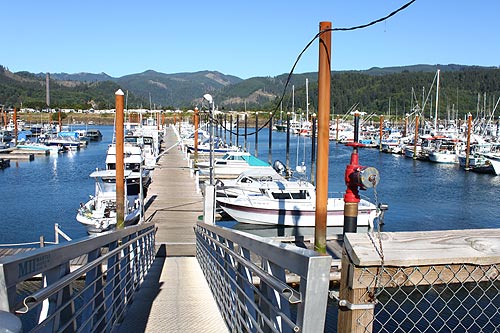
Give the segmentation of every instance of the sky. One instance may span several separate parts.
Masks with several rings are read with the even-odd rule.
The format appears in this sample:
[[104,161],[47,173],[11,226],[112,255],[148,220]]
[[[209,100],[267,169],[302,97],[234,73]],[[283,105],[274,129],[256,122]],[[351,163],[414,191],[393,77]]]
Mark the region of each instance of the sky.
[[[3,1],[1,8],[0,51],[0,64],[14,72],[21,71],[59,73],[104,73],[116,77],[153,70],[167,74],[208,70],[236,76],[244,79],[257,76],[276,76],[290,71],[299,54],[319,31],[319,22],[330,21],[334,28],[346,28],[365,24],[383,17],[405,4],[410,0],[310,0],[306,1],[280,0],[214,1],[184,0],[44,0]],[[372,68],[420,64],[452,64],[491,66],[500,66],[500,0],[416,0],[412,5],[385,21],[364,29],[332,33],[332,70],[360,70]],[[302,56],[294,73],[318,71],[318,44],[317,39]]]

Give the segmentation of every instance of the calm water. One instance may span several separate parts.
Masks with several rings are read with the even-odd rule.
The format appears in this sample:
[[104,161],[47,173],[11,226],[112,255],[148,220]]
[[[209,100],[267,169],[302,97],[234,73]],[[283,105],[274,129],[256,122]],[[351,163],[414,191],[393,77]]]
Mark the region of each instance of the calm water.
[[[457,166],[435,164],[382,153],[375,149],[359,149],[360,165],[376,167],[380,173],[381,181],[377,188],[379,202],[388,203],[389,209],[386,213],[384,231],[404,231],[477,228],[500,228],[500,222],[500,177],[482,174],[466,173]],[[49,241],[54,240],[53,224],[58,223],[65,232],[73,238],[86,236],[85,229],[76,221],[75,216],[80,202],[85,202],[94,191],[94,181],[88,175],[98,167],[104,168],[106,149],[112,138],[113,126],[99,126],[104,138],[99,142],[91,142],[88,147],[76,152],[46,157],[36,157],[33,162],[11,161],[11,167],[0,171],[0,182],[2,197],[0,201],[1,223],[0,243],[11,243],[37,241],[42,234]],[[349,161],[352,148],[330,142],[329,192],[341,192],[345,190],[343,179],[344,170]],[[310,138],[290,136],[290,164],[293,168],[304,160],[307,167],[306,175],[310,175]],[[273,144],[272,161],[278,159],[286,163],[286,133],[273,132]],[[265,130],[259,134],[259,158],[268,161],[268,132]],[[255,137],[251,135],[246,142],[250,151],[254,153]],[[362,193],[375,202],[374,190],[370,189]],[[244,138],[239,138],[239,144],[244,146]]]
[[97,168],[104,169],[107,146],[112,140],[113,126],[98,126],[103,135],[103,140],[98,142],[90,142],[89,146],[78,151],[44,157],[36,156],[34,161],[11,161],[10,167],[0,171],[0,185],[3,194],[0,204],[2,231],[0,235],[0,243],[12,243],[38,241],[40,236],[44,235],[47,241],[54,241],[54,224],[58,223],[64,232],[73,238],[86,237],[86,231],[76,220],[76,213],[80,202],[86,202],[90,195],[94,193],[94,180],[88,175]]

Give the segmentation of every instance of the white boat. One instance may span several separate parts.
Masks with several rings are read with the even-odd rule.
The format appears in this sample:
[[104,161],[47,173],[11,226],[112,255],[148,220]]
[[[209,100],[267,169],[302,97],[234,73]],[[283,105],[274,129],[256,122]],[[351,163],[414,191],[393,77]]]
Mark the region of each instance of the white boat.
[[432,149],[428,152],[428,157],[431,162],[440,163],[455,164],[459,163],[458,154],[458,146],[457,142],[450,140],[445,140],[437,139]]
[[[76,216],[77,221],[84,225],[89,234],[99,233],[110,230],[116,227],[116,220],[117,216],[116,207],[116,170],[99,170],[90,174],[90,177],[94,178],[96,182],[95,189],[95,195],[90,198],[85,204],[81,203]],[[139,221],[141,209],[141,203],[140,196],[137,189],[137,181],[129,182],[133,176],[132,171],[125,171],[124,175],[127,182],[125,189],[124,208],[125,206],[124,219],[124,225],[127,226],[135,224]]]
[[[271,165],[261,160],[247,152],[236,151],[232,151],[226,153],[223,157],[215,159],[213,163],[213,169],[215,177],[235,178],[243,172],[247,170],[254,169],[262,170],[267,169],[272,169]],[[201,173],[209,173],[210,167],[210,161],[200,162],[197,165]]]
[[[215,137],[213,139],[213,153],[224,153],[236,151],[241,150],[237,146],[231,145],[227,145],[221,138]],[[210,145],[210,137],[198,144],[197,149],[198,153],[209,153],[211,148]],[[188,145],[187,148],[188,152],[193,153],[195,149],[194,144]]]
[[154,143],[153,137],[147,136],[126,135],[124,139],[125,139],[126,144],[131,144],[129,145],[140,147],[144,162],[144,166],[149,169],[153,169],[156,165],[160,153],[158,148]]
[[465,169],[480,173],[495,173],[495,172],[491,163],[487,158],[480,153],[475,152],[469,156],[469,163],[467,169],[467,157],[465,153],[463,153],[458,156],[460,168],[461,167]]
[[7,130],[0,129],[0,142],[4,142],[8,143],[15,138],[13,134],[11,131]]
[[[216,197],[217,203],[225,212],[238,222],[263,225],[276,225],[306,227],[311,227],[315,225],[315,208],[316,203],[315,188],[311,183],[300,181],[274,181],[263,183],[260,189],[260,193],[252,193],[248,192],[237,197]],[[327,226],[341,227],[344,223],[344,198],[328,198],[327,209]],[[359,204],[357,224],[361,226],[373,228],[373,221],[378,215],[377,206],[362,198]]]
[[43,141],[47,146],[54,147],[63,147],[70,150],[80,150],[80,142],[78,133],[74,132],[62,131],[55,136],[47,138]]
[[[145,167],[144,163],[144,159],[141,147],[134,144],[124,144],[124,161],[125,171],[129,171],[137,173],[137,177],[133,177],[132,179],[138,178],[139,172],[142,176],[142,181],[144,197],[146,197],[148,188],[152,181],[151,171]],[[107,170],[116,170],[116,144],[110,144],[108,148],[106,159],[105,161]]]
[[252,169],[242,172],[236,179],[218,180],[216,184],[216,195],[222,197],[236,197],[245,193],[251,192],[256,193],[260,193],[260,189],[265,182],[276,181],[284,181],[285,179],[282,175],[278,174],[273,168],[269,169],[266,168],[262,169]]
[[483,154],[482,154],[489,162],[490,163],[494,173],[497,175],[500,175],[500,154],[496,153],[485,153]]

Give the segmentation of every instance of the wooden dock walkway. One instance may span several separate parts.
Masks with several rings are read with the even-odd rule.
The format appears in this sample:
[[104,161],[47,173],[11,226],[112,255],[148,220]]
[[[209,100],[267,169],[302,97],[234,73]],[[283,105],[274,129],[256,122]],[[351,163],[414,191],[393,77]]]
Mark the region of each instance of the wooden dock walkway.
[[[153,171],[153,182],[149,190],[149,204],[145,218],[155,223],[158,229],[156,236],[158,251],[153,267],[147,276],[118,331],[125,332],[229,332],[218,308],[195,256],[196,250],[196,243],[194,228],[199,216],[203,214],[203,196],[196,191],[195,181],[191,176],[185,157],[176,145],[160,158],[159,167]],[[177,138],[173,130],[169,128],[163,145],[167,149],[176,144]]]

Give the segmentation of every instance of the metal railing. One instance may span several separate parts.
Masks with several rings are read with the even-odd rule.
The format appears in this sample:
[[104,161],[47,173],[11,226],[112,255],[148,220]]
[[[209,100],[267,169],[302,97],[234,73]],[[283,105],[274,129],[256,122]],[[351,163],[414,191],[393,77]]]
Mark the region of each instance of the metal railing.
[[229,229],[198,223],[196,227],[197,247],[197,258],[224,319],[231,332],[308,332],[315,333],[324,331],[331,262],[331,256],[323,256],[313,251]]
[[339,298],[338,332],[500,332],[500,229],[484,230],[437,231],[431,232],[364,234],[347,234],[342,263],[342,274]]
[[59,245],[51,246],[0,259],[0,311],[15,313],[21,318],[24,332],[97,332],[110,331],[114,324],[121,321],[128,305],[133,299],[134,293],[143,281],[155,257],[155,225],[147,223],[76,240]]

